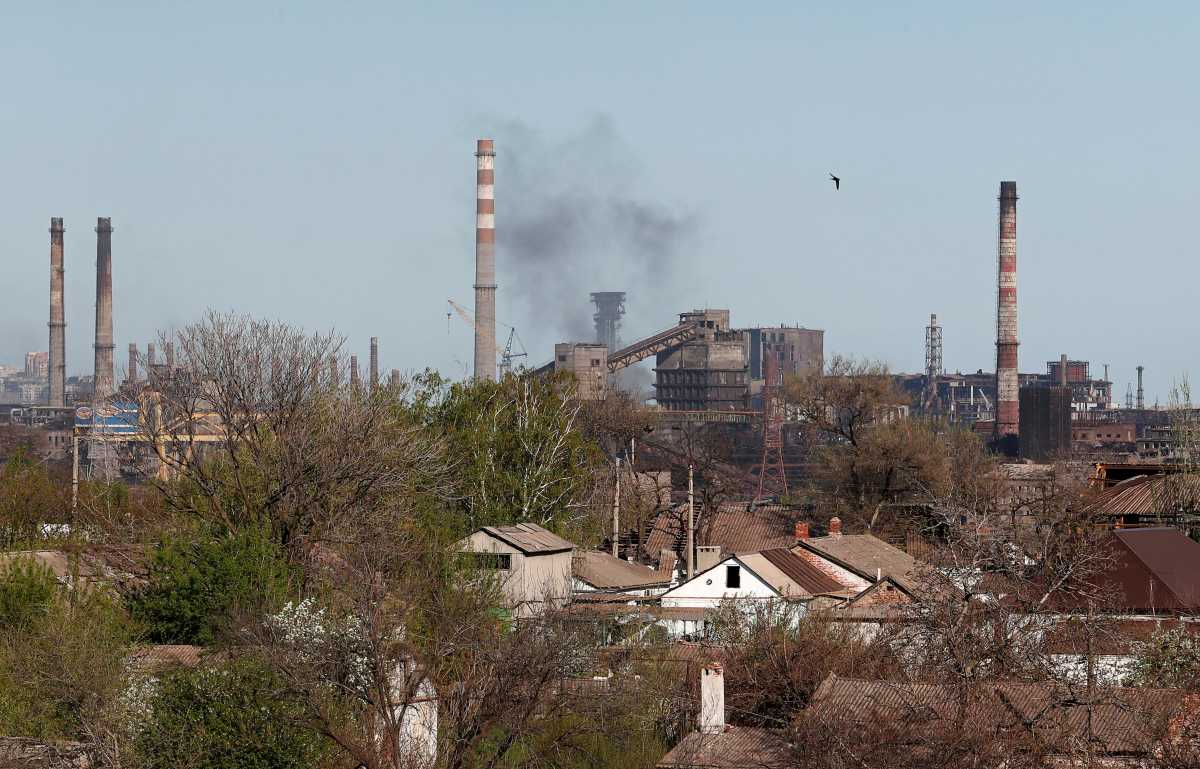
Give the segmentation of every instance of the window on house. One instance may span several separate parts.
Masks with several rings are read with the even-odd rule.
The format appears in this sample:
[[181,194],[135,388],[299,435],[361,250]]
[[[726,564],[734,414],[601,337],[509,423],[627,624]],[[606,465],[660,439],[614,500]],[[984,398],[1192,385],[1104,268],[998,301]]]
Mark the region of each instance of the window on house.
[[565,355],[559,355],[558,357],[558,361],[561,362],[566,362],[567,360],[567,356]]
[[496,570],[504,570],[506,571],[511,569],[511,555],[498,553],[470,553],[471,559],[475,567],[479,569]]
[[591,362],[591,366],[594,367],[599,367],[600,365],[600,360],[598,359],[592,359]]
[[740,566],[736,565],[730,565],[726,567],[726,588],[740,588]]

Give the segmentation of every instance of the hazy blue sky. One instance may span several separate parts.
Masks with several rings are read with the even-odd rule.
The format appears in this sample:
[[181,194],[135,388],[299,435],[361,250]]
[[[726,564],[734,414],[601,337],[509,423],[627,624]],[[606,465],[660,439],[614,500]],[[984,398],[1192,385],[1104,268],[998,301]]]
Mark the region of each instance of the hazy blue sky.
[[[1196,221],[1200,207],[1199,9],[1192,3],[858,3],[494,3],[485,5],[242,1],[195,3],[7,2],[0,12],[0,254],[0,361],[17,362],[25,350],[46,348],[49,217],[66,219],[68,370],[90,371],[93,326],[95,217],[113,217],[117,360],[130,340],[144,344],[158,328],[192,321],[208,307],[245,311],[344,332],[364,362],[369,335],[380,335],[384,369],[434,366],[454,375],[471,356],[469,329],[446,315],[446,298],[472,303],[474,138],[496,138],[500,318],[517,326],[536,364],[549,359],[552,342],[588,326],[587,290],[626,289],[631,297],[625,339],[665,326],[689,306],[729,307],[736,325],[786,322],[827,329],[826,350],[883,359],[899,370],[922,368],[924,324],[935,311],[945,326],[945,365],[965,371],[994,366],[996,199],[1000,179],[1018,181],[1021,370],[1036,371],[1061,352],[1110,365],[1119,397],[1139,362],[1147,366],[1148,398],[1166,398],[1172,379],[1198,368]],[[840,193],[825,178],[829,170],[844,178]]]

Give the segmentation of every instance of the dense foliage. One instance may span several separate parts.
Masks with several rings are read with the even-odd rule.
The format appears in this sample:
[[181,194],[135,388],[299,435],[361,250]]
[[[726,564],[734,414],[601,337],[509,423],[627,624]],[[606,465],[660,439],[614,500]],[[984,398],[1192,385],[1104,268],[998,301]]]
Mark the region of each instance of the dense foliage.
[[304,725],[302,714],[281,695],[281,681],[265,666],[255,660],[240,660],[223,665],[179,671],[166,676],[157,683],[147,701],[147,719],[137,726],[136,753],[144,769],[178,769],[182,767],[203,767],[207,769],[310,769],[319,765],[328,748],[322,738]]
[[149,568],[149,583],[132,601],[133,616],[145,626],[147,639],[156,643],[208,645],[229,635],[240,617],[260,617],[264,611],[282,603],[286,598],[292,571],[276,543],[260,528],[248,528],[223,534],[203,533],[169,539],[153,549]]

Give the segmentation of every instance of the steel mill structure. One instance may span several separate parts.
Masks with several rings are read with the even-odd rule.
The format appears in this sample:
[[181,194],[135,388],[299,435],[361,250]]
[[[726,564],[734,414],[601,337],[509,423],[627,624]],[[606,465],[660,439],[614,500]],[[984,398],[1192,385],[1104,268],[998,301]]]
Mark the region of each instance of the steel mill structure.
[[938,412],[938,379],[943,371],[943,360],[942,329],[938,323],[936,314],[930,314],[930,325],[926,327],[925,356],[925,370],[926,380],[925,384],[924,405],[927,411]]
[[496,319],[495,216],[494,179],[494,142],[490,139],[479,139],[477,143],[476,160],[476,250],[474,348],[474,376],[478,379],[495,380],[497,376]]
[[50,259],[51,266],[50,287],[49,350],[49,382],[50,386],[49,405],[55,407],[63,407],[65,403],[66,368],[65,361],[64,263],[64,235],[63,218],[51,218],[50,229],[51,240]]
[[606,291],[604,292],[591,292],[590,297],[596,309],[593,317],[595,332],[595,342],[604,346],[613,351],[619,349],[621,320],[625,313],[625,305],[626,293],[618,291]]
[[112,272],[111,239],[112,227],[110,218],[101,217],[96,220],[97,248],[96,315],[94,349],[94,402],[101,402],[111,399],[115,392],[114,363],[113,359]]
[[1017,298],[1017,194],[1015,181],[1001,181],[999,200],[998,267],[996,397],[996,414],[993,436],[997,442],[1010,442],[1019,432],[1018,321]]
[[378,337],[370,337],[369,358],[369,372],[370,380],[369,388],[372,393],[378,388],[379,380],[379,342]]

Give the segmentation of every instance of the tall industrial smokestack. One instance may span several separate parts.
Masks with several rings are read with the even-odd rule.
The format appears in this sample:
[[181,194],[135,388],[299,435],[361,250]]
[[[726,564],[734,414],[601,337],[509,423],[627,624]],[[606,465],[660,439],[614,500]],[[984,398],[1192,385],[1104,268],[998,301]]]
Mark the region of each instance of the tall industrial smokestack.
[[392,369],[390,373],[390,377],[389,381],[391,388],[398,388],[401,383],[401,375],[399,369]]
[[1140,364],[1137,368],[1137,380],[1136,403],[1136,408],[1140,410],[1144,409],[1144,400],[1143,375],[1144,367]]
[[153,342],[148,342],[146,349],[147,351],[146,356],[147,363],[146,368],[149,379],[149,371],[157,364],[156,355],[156,344]]
[[490,139],[480,139],[477,143],[477,185],[475,313],[474,376],[478,379],[496,380],[497,376],[495,297],[496,290],[495,255],[494,142]]
[[136,343],[129,343],[128,348],[127,382],[130,386],[134,385],[138,380],[138,349]]
[[169,370],[173,370],[175,365],[174,346],[173,342],[167,341],[164,346],[165,364]]
[[373,392],[378,388],[379,376],[378,337],[370,337],[369,367],[370,375],[370,390]]
[[1017,299],[1016,204],[1018,199],[1015,181],[1002,181],[1000,187],[999,208],[997,336],[996,393],[997,398],[994,437],[998,442],[1019,433],[1019,391],[1018,368]]
[[111,398],[115,392],[113,353],[112,290],[111,237],[112,230],[111,218],[99,217],[96,225],[97,241],[96,319],[94,349],[95,353],[94,368],[94,401],[98,402]]
[[64,302],[64,235],[63,218],[51,218],[50,228],[51,240],[50,260],[51,264],[50,287],[49,353],[50,406],[65,406],[65,325]]
[[358,360],[356,355],[350,355],[350,366],[349,379],[350,385],[353,390],[358,390],[360,383],[358,365]]
[[1065,353],[1060,355],[1059,376],[1059,384],[1062,388],[1068,386],[1068,357]]

